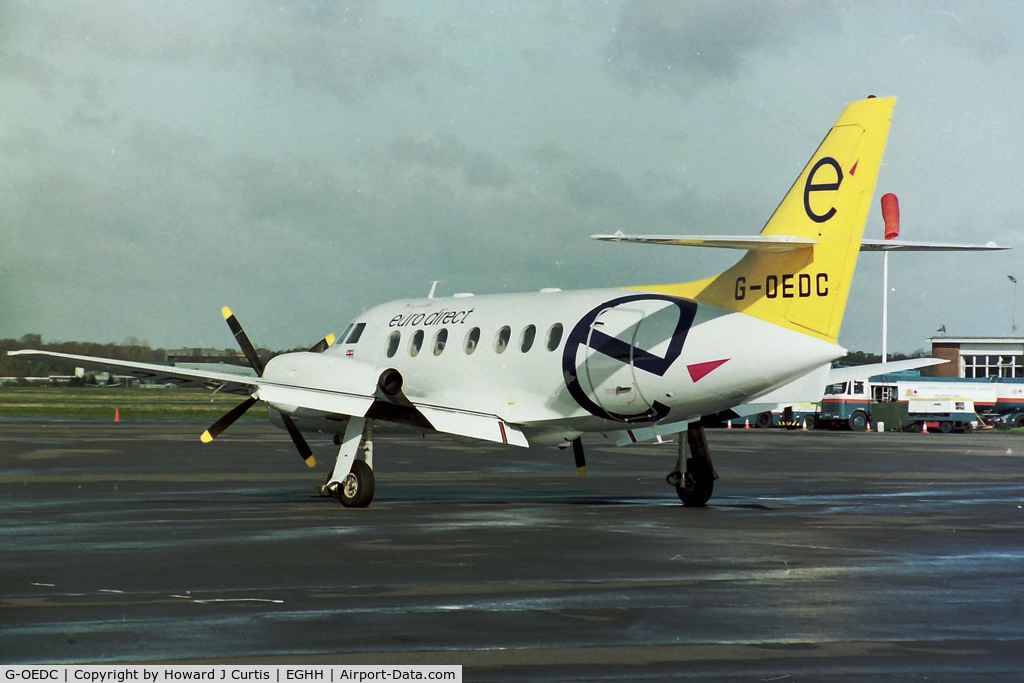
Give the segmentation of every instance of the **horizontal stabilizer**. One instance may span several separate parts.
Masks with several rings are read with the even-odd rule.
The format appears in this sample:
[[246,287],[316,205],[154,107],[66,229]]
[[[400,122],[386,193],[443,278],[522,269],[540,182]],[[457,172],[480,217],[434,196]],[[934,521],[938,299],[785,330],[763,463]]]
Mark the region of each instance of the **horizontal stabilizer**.
[[781,235],[738,236],[673,235],[628,235],[618,232],[612,235],[591,235],[592,239],[602,241],[681,246],[737,249],[751,251],[774,252],[784,252],[813,247],[819,241],[809,238]]
[[997,245],[993,241],[983,245],[928,242],[920,242],[897,240],[864,239],[861,243],[860,251],[865,252],[888,251],[984,251],[1007,250],[1012,247]]

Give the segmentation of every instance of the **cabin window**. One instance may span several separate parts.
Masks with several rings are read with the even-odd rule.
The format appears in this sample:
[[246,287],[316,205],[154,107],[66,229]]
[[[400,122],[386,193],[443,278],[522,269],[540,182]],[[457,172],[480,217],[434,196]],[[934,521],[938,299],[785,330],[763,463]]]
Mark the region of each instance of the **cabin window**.
[[448,336],[448,329],[442,328],[435,335],[433,343],[433,354],[437,356],[441,355],[445,347]]
[[424,338],[424,334],[423,330],[417,330],[413,335],[410,342],[409,351],[410,356],[413,357],[417,356],[422,346]]
[[559,347],[563,332],[563,327],[561,323],[555,323],[547,332],[545,345],[548,351],[554,351]]
[[386,352],[388,358],[394,357],[398,350],[400,343],[401,333],[397,329],[388,336]]
[[854,389],[853,393],[856,395],[864,395],[865,391],[864,381],[855,381],[853,385]]
[[536,329],[535,325],[531,324],[525,327],[520,337],[520,347],[522,352],[525,353],[531,349],[535,340],[536,334]]
[[500,354],[504,352],[508,345],[511,335],[511,331],[509,326],[503,326],[498,332],[495,339],[494,348],[496,353]]
[[350,344],[354,344],[358,342],[365,328],[366,324],[364,323],[358,323],[347,338],[345,343]]
[[466,336],[464,347],[465,353],[470,356],[477,348],[479,344],[480,334],[480,329],[477,327],[473,327]]

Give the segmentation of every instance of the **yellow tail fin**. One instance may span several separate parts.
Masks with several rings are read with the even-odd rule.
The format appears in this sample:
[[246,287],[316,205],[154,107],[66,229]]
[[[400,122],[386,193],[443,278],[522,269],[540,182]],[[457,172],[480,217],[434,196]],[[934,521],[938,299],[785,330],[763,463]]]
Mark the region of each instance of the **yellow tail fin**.
[[735,266],[715,277],[692,283],[634,288],[692,298],[732,311],[738,311],[836,344],[888,133],[896,98],[871,98],[848,105],[761,232],[761,236],[787,236],[814,239],[815,245],[796,245],[786,251],[759,249],[750,251]]

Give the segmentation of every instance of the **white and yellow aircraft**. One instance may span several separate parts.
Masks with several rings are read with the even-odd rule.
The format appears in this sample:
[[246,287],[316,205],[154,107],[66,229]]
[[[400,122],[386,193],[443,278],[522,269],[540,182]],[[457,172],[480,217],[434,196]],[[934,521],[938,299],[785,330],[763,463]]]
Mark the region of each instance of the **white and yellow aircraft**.
[[703,506],[711,495],[715,477],[700,420],[741,405],[820,401],[831,362],[847,353],[837,342],[896,98],[871,98],[848,105],[757,237],[706,236],[647,238],[616,234],[595,239],[734,248],[748,251],[735,265],[719,275],[691,283],[575,291],[545,290],[535,293],[400,300],[378,306],[357,317],[332,346],[328,337],[307,352],[280,354],[264,366],[229,308],[223,315],[256,373],[251,376],[35,351],[14,351],[13,355],[145,378],[248,394],[248,398],[201,435],[209,443],[259,400],[268,403],[272,422],[285,428],[309,466],[316,462],[300,430],[334,431],[341,452],[322,493],[339,497],[344,506],[365,507],[373,498],[372,425],[378,419],[508,445],[571,445],[581,474],[585,467],[581,435],[598,433],[624,444],[687,431],[688,458],[681,438],[675,470],[667,477],[686,506]]

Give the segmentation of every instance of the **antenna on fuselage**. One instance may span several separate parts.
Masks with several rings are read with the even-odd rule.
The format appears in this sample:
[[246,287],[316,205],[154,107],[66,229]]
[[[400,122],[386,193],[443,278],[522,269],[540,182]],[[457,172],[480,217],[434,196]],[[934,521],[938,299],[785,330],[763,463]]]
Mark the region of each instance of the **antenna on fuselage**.
[[438,284],[446,281],[437,281],[433,281],[427,298],[431,299],[435,298],[435,292]]

